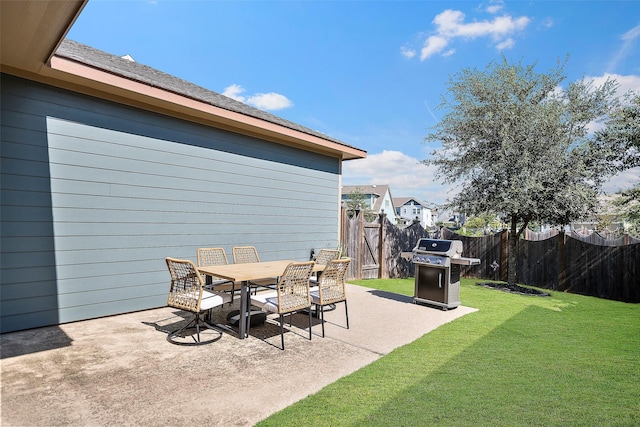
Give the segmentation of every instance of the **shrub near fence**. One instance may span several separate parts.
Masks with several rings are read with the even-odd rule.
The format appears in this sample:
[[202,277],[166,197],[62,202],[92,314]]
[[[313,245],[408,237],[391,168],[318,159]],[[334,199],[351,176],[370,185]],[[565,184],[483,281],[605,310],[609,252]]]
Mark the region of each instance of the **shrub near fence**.
[[[609,299],[636,303],[640,302],[640,245],[636,239],[627,237],[621,241],[633,243],[615,246],[604,246],[578,240],[562,232],[543,240],[519,240],[517,281],[527,285]],[[410,252],[421,237],[433,237],[417,223],[403,229],[390,223],[384,214],[373,223],[366,223],[360,213],[348,218],[343,211],[342,232],[342,245],[347,255],[353,259],[347,279],[374,278],[392,278],[411,277],[414,272],[413,263],[400,257],[402,252]],[[443,227],[438,234],[439,238],[450,240],[461,240],[463,244],[463,256],[481,259],[481,264],[476,266],[461,266],[461,276],[507,281],[508,231],[504,230],[492,235],[477,237],[462,236]]]

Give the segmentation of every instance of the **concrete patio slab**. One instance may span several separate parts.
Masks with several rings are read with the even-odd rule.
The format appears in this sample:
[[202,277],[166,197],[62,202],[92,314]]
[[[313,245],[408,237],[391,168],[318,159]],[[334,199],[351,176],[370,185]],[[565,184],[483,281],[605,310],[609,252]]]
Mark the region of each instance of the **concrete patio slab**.
[[[308,318],[302,313],[293,317],[294,328],[285,334],[286,351],[280,350],[279,328],[269,320],[265,325],[251,328],[251,336],[243,341],[231,333],[224,333],[218,342],[198,347],[175,346],[166,341],[166,331],[177,329],[186,313],[168,307],[1,335],[1,374],[2,388],[0,414],[2,426],[107,425],[166,426],[170,425],[249,426],[374,361],[398,347],[411,342],[439,326],[476,310],[463,306],[448,311],[412,304],[412,298],[348,284],[350,330],[345,328],[344,304],[338,304],[335,310],[326,312],[326,338],[321,337],[321,324],[314,318],[313,339],[308,341]],[[236,303],[216,313],[216,322],[226,320],[226,312],[238,308]]]

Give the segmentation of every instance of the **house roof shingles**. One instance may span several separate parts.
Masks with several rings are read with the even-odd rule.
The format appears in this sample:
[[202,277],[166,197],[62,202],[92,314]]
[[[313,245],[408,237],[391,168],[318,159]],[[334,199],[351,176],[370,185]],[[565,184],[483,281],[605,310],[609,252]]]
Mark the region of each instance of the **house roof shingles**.
[[114,55],[68,39],[64,39],[54,55],[74,61],[120,76],[154,87],[158,88],[230,111],[248,116],[321,138],[346,147],[355,148],[343,142],[316,131],[240,102],[228,97],[153,68],[149,66]]

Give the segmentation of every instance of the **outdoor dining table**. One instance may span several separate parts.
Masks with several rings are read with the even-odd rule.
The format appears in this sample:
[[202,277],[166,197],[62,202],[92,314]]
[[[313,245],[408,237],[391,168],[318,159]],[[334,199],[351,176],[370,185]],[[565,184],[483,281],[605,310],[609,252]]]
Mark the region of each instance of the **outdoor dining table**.
[[[239,338],[243,340],[246,336],[246,329],[247,317],[249,306],[249,286],[251,281],[281,276],[288,264],[296,261],[286,260],[276,260],[251,263],[217,265],[198,267],[199,272],[203,274],[241,283],[241,297],[239,327]],[[322,270],[324,265],[314,266],[314,271]]]

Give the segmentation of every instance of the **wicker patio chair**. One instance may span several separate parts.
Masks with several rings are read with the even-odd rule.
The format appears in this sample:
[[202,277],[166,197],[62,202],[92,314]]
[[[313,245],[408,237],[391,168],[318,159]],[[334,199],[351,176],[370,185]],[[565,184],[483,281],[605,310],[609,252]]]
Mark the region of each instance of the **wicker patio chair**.
[[336,249],[337,250],[331,249],[321,249],[318,254],[315,261],[318,264],[326,265],[329,261],[339,258],[340,254],[340,251]]
[[[166,261],[171,277],[171,282],[167,305],[173,307],[193,313],[193,318],[183,327],[168,334],[167,340],[172,343],[180,345],[195,345],[206,344],[216,341],[222,336],[222,332],[201,318],[201,313],[231,301],[231,297],[227,294],[221,292],[211,291],[204,289],[204,283],[193,262],[189,260],[183,260],[167,257]],[[201,331],[203,327],[219,332],[211,339],[201,341]],[[177,340],[178,337],[185,338],[189,329],[195,329],[195,336],[190,334],[194,342]]]
[[[197,257],[198,267],[221,265],[228,265],[228,259],[223,248],[197,248]],[[235,282],[225,279],[217,277],[203,275],[205,282],[205,288],[220,291],[231,292],[231,303],[233,300],[235,295],[235,291],[240,288]]]
[[312,302],[316,309],[317,314],[319,309],[319,315],[322,326],[322,336],[325,337],[324,318],[324,307],[328,305],[332,305],[343,301],[345,305],[346,327],[349,330],[349,322],[347,306],[347,301],[345,285],[345,276],[351,260],[349,257],[330,261],[322,272],[319,278],[318,286],[311,288],[310,294]]
[[260,262],[260,259],[257,250],[254,246],[236,246],[232,248],[233,259],[235,264]]
[[[332,260],[339,258],[340,254],[340,250],[326,249],[321,249],[315,259],[316,264],[321,265],[325,265]],[[311,279],[312,284],[317,284],[318,278],[318,273],[312,275]]]
[[[232,248],[232,253],[234,261],[234,264],[251,263],[261,262],[257,250],[254,246],[236,246]],[[254,288],[254,293],[256,292],[258,287],[268,288],[273,290],[278,280],[277,276],[273,278],[262,279],[250,282],[249,285]]]
[[[312,260],[307,262],[294,262],[289,264],[278,281],[276,292],[263,292],[251,297],[251,303],[256,306],[261,308],[265,313],[275,313],[279,315],[279,319],[281,340],[281,347],[284,351],[284,332],[283,327],[285,314],[291,315],[295,312],[302,310],[307,309],[309,316],[309,338],[311,341],[311,331],[312,321],[310,289],[309,279],[314,263]],[[250,325],[251,313],[249,313],[249,320],[248,325]]]

